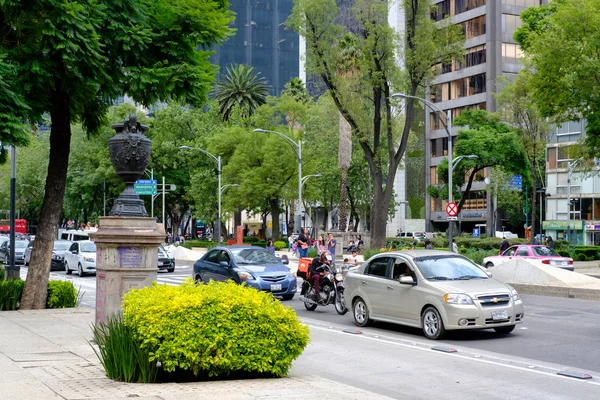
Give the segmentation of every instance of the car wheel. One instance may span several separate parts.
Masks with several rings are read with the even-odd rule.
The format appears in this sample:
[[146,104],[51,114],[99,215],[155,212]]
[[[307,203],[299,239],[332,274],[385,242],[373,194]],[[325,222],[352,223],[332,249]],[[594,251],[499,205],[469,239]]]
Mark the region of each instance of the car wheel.
[[339,290],[335,300],[335,306],[336,312],[340,315],[345,315],[348,311],[344,303],[344,294],[343,290]]
[[491,262],[487,262],[485,265],[486,268],[490,268],[494,267],[494,264]]
[[195,283],[198,285],[204,282],[202,280],[200,276],[200,275],[196,275],[194,279]]
[[284,301],[288,301],[293,299],[294,295],[295,294],[289,294],[291,295],[286,295],[282,296],[282,298]]
[[85,275],[85,274],[83,270],[83,268],[80,262],[78,265],[78,273],[80,277],[86,276]]
[[422,328],[425,335],[428,339],[435,340],[439,339],[445,333],[445,329],[440,315],[438,311],[435,307],[428,307],[425,311],[422,316]]
[[355,323],[359,326],[363,327],[371,324],[372,320],[369,319],[369,311],[365,301],[361,298],[358,298],[353,305],[353,311]]
[[64,264],[65,270],[66,275],[71,275],[72,272],[68,265],[68,264],[65,260]]
[[515,325],[510,325],[512,326],[509,326],[497,327],[493,329],[499,334],[509,334],[515,329]]
[[173,267],[174,268],[169,268],[168,267],[167,272],[171,273],[174,272],[175,268]]

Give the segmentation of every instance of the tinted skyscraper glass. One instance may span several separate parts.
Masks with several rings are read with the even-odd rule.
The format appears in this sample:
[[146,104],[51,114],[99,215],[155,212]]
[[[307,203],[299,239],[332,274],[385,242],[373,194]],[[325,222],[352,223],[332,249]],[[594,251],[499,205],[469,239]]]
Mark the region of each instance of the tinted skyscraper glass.
[[285,28],[285,23],[292,10],[294,0],[230,0],[230,9],[236,13],[236,18],[232,26],[238,31],[220,47],[216,48],[216,53],[211,58],[212,62],[220,66],[220,73],[226,73],[226,67],[232,64],[246,64],[255,68],[268,81],[271,95],[279,95],[284,88],[285,83],[299,74],[299,36],[293,31]]

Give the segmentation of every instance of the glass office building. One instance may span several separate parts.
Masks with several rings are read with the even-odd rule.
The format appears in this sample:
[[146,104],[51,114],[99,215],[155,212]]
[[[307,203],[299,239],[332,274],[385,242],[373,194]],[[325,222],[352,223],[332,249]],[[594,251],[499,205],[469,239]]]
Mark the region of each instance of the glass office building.
[[216,49],[216,53],[211,58],[211,62],[219,66],[221,75],[226,73],[226,67],[235,64],[246,64],[255,68],[270,86],[270,95],[279,96],[286,82],[299,75],[299,35],[292,30],[286,29],[285,23],[293,8],[293,0],[230,0],[230,9],[236,13],[236,17],[231,26],[236,29],[236,33]]

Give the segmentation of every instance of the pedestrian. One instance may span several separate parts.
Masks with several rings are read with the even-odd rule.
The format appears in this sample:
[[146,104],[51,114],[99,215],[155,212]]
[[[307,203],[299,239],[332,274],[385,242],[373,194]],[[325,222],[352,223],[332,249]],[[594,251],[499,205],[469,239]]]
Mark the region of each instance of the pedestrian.
[[434,247],[429,238],[426,238],[424,239],[425,249],[429,250],[433,250],[434,248]]
[[336,252],[336,246],[337,242],[332,233],[328,233],[327,249],[332,258],[332,262],[334,263],[335,262]]
[[266,248],[267,251],[272,254],[275,255],[275,251],[274,244],[272,240],[269,240],[267,245]]
[[452,250],[454,253],[458,253],[458,247],[455,239],[453,239],[452,244]]
[[292,249],[293,244],[294,242],[294,238],[293,234],[290,234],[288,238],[288,251],[289,253]]
[[555,247],[554,241],[553,240],[551,236],[547,236],[547,245],[550,249],[554,249]]
[[321,235],[320,235],[316,244],[318,254],[325,253],[327,254],[327,250],[328,251],[326,243],[323,236]]
[[293,254],[295,257],[299,257],[298,246],[297,240],[294,240],[293,245],[292,243],[292,248]]
[[508,240],[504,237],[503,236],[502,241],[500,247],[500,254],[504,253],[504,251],[508,249],[510,246]]
[[309,244],[309,239],[306,235],[306,233],[305,228],[301,228],[300,233],[298,238],[298,242],[299,250],[298,248],[300,258],[304,258],[307,257],[308,250]]

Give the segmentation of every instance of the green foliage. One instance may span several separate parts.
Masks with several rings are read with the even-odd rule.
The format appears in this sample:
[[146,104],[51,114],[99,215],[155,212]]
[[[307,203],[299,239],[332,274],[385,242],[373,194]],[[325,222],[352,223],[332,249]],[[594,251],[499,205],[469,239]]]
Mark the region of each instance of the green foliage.
[[382,251],[379,249],[375,248],[372,248],[368,249],[363,252],[363,256],[365,260],[365,261],[372,257],[373,256],[380,253]]
[[98,350],[93,346],[94,351],[100,360],[104,368],[108,378],[120,381],[131,382],[153,383],[156,381],[158,370],[156,362],[150,361],[150,356],[147,350],[143,349],[142,342],[136,335],[133,328],[125,324],[121,315],[109,316],[106,324],[102,323],[93,327],[93,332],[94,340],[100,350]]
[[198,248],[202,248],[211,249],[217,246],[217,242],[211,241],[192,240],[188,240],[184,242],[179,245],[187,249]]
[[20,301],[24,285],[24,281],[20,279],[16,280],[0,280],[0,311],[5,310],[16,310]]
[[260,241],[260,238],[259,238],[255,236],[246,236],[244,237],[243,238],[243,243],[246,243],[253,244]]
[[270,294],[230,282],[226,283],[211,282],[207,285],[197,285],[189,279],[179,286],[158,285],[128,292],[124,297],[123,306],[125,324],[134,330],[143,350],[149,353],[151,362],[159,361],[167,372],[180,370],[189,371],[196,375],[220,376],[242,371],[263,373],[275,376],[285,376],[291,366],[292,361],[300,355],[309,341],[308,328],[301,323],[293,309],[284,306]]
[[316,247],[312,247],[312,246],[308,248],[307,257],[313,258],[318,256],[318,251]]
[[287,248],[287,243],[283,241],[275,241],[274,244],[274,249],[278,251],[282,249]]
[[[9,145],[22,146],[27,144],[29,140],[24,122],[29,111],[29,107],[25,102],[22,93],[19,93],[15,83],[17,71],[15,65],[5,62],[5,55],[0,50],[0,141],[3,145],[0,148],[0,163],[4,163],[7,158],[7,153]],[[0,16],[0,22],[2,21]]]
[[64,281],[54,280],[48,282],[48,289],[47,304],[46,308],[63,308],[76,307],[78,302],[78,292],[71,281]]
[[242,64],[226,67],[227,74],[221,78],[215,87],[216,99],[219,104],[221,116],[224,120],[228,120],[233,110],[237,107],[241,110],[244,117],[252,115],[259,106],[265,103],[269,92],[269,88],[264,77],[260,77],[260,72],[257,72],[254,67]]
[[5,280],[6,273],[5,268],[3,264],[0,264],[0,282],[4,280]]
[[475,263],[479,265],[483,265],[483,260],[484,258],[489,256],[498,255],[498,251],[496,250],[473,249],[469,249],[463,253],[461,252],[464,256],[470,259]]

